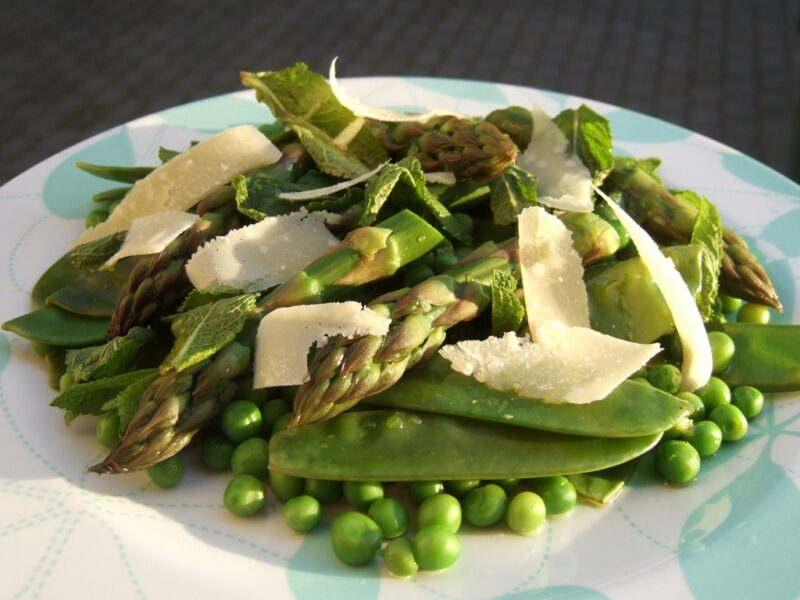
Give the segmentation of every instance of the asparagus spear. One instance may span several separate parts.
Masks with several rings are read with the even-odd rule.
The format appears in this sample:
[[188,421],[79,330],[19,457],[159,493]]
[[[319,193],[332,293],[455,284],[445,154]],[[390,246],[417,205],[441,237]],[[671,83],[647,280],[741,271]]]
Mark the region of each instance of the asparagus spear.
[[[626,203],[626,208],[633,218],[659,242],[666,245],[687,244],[690,240],[698,209],[690,203],[671,193],[641,168],[633,168],[617,164],[609,175],[608,184],[627,193],[633,200]],[[720,278],[720,290],[728,295],[771,307],[782,312],[782,306],[768,276],[756,257],[750,252],[745,242],[738,235],[726,228],[723,234],[724,253]]]
[[[290,423],[291,427],[328,419],[350,408],[362,399],[376,394],[394,385],[405,371],[430,358],[444,341],[446,330],[455,324],[471,320],[480,315],[490,302],[492,272],[497,269],[512,271],[518,262],[518,242],[515,238],[499,247],[492,242],[488,242],[466,257],[448,273],[431,278],[410,289],[404,289],[379,297],[369,307],[392,318],[392,323],[386,336],[367,335],[356,339],[335,338],[317,352],[309,369],[311,378],[299,388],[294,401],[294,415]],[[576,248],[582,255],[584,266],[591,264],[606,250],[615,251],[620,241],[612,239],[604,228],[593,226],[591,221],[570,221]]]
[[[139,409],[117,445],[104,460],[89,469],[98,473],[118,473],[148,468],[174,455],[187,445],[195,433],[221,410],[231,397],[231,379],[249,366],[249,353],[243,358],[245,346],[235,342],[223,350],[207,365],[181,372],[168,371],[147,388],[140,401]],[[253,311],[251,326],[263,315],[277,307],[326,301],[355,286],[393,275],[399,268],[428,252],[444,239],[438,231],[412,212],[402,211],[376,226],[352,230],[342,243],[326,255],[317,260],[265,297]]]
[[432,118],[426,122],[406,122],[394,124],[379,123],[371,124],[387,151],[394,157],[414,156],[418,158],[424,171],[451,171],[460,179],[472,178],[477,181],[489,181],[501,174],[506,168],[514,163],[519,151],[512,139],[491,122],[484,120],[472,121],[455,117],[441,116]]

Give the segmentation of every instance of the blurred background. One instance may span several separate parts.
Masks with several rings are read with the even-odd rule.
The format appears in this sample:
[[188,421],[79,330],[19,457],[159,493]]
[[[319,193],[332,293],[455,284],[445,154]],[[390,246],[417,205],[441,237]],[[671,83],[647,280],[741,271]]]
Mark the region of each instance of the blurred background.
[[507,0],[498,3],[485,0],[309,0],[249,2],[140,0],[134,1],[4,1],[0,40],[1,110],[3,125],[0,184],[65,147],[115,125],[174,105],[239,89],[238,70],[273,70],[301,61],[325,72],[333,56],[339,56],[339,76],[416,75],[487,80],[544,88],[588,97],[634,109],[677,123],[737,148],[798,181],[800,177],[800,137],[798,85],[800,81],[800,2],[789,0]]

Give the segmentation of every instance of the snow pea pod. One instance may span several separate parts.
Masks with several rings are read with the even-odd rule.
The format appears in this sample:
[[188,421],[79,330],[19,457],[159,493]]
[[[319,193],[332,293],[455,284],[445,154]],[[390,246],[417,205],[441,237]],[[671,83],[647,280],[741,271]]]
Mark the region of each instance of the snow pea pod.
[[48,296],[45,301],[46,306],[56,306],[77,314],[95,317],[110,317],[113,311],[120,292],[127,281],[131,271],[137,262],[136,258],[122,260],[111,270],[104,270],[100,269],[79,271],[79,276],[69,283]]
[[734,340],[735,352],[727,370],[719,375],[730,387],[744,385],[753,386],[765,392],[800,391],[800,325],[776,325],[745,323],[726,323],[713,327],[724,332]]
[[103,343],[106,339],[109,319],[90,317],[69,312],[57,307],[45,307],[18,317],[2,324],[2,329],[9,331],[32,341],[53,346],[73,348],[83,347]]
[[387,410],[345,412],[332,419],[282,431],[273,437],[270,443],[270,469],[301,477],[352,481],[365,480],[392,481],[528,478],[594,471],[626,462],[645,452],[656,444],[661,434],[615,439],[564,435],[437,414]]
[[577,493],[591,502],[600,505],[609,503],[621,492],[626,482],[634,472],[638,459],[596,472],[569,475],[568,478],[575,487]]
[[512,393],[491,389],[474,379],[453,371],[443,358],[436,356],[423,366],[408,374],[392,387],[364,401],[386,407],[448,414],[566,434],[619,438],[646,435],[665,431],[690,412],[690,406],[682,400],[644,383],[624,380],[606,399],[586,404],[551,404],[519,397]]

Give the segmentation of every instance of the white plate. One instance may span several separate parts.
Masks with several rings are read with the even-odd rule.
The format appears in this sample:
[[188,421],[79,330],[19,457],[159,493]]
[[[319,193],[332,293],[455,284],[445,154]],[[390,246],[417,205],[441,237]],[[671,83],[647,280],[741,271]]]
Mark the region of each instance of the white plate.
[[[279,505],[273,500],[260,516],[247,520],[229,516],[220,501],[228,476],[208,473],[190,452],[187,477],[176,490],[154,489],[145,474],[97,477],[85,471],[104,454],[94,440],[94,420],[84,417],[65,429],[61,412],[47,406],[55,394],[46,386],[44,366],[25,341],[0,333],[0,594],[4,598],[178,598],[207,599],[254,597],[314,599],[319,598],[607,598],[794,598],[800,595],[800,491],[800,406],[797,395],[771,401],[743,441],[723,448],[715,458],[705,461],[698,482],[681,488],[660,484],[646,463],[618,501],[602,510],[581,505],[566,518],[551,518],[537,535],[528,539],[497,529],[462,532],[463,556],[456,567],[441,573],[421,573],[411,581],[392,578],[378,562],[358,570],[340,565],[330,552],[327,525],[305,538],[294,534],[283,524]],[[268,110],[254,102],[251,92],[240,92],[174,108],[108,131],[53,156],[0,188],[0,264],[0,322],[26,312],[33,282],[81,231],[92,193],[111,186],[74,169],[76,159],[108,164],[157,164],[157,147],[182,148],[202,135],[239,123],[267,121]],[[800,267],[800,188],[781,175],[728,147],[674,125],[601,103],[589,102],[612,121],[616,150],[622,153],[663,158],[662,175],[670,187],[689,188],[709,196],[719,207],[727,224],[743,235],[765,264],[787,308],[778,321],[797,322]],[[423,78],[367,78],[346,81],[348,88],[367,103],[399,107],[442,107],[474,115],[511,103],[527,105],[535,101],[550,113],[579,104],[583,99],[500,84]]]

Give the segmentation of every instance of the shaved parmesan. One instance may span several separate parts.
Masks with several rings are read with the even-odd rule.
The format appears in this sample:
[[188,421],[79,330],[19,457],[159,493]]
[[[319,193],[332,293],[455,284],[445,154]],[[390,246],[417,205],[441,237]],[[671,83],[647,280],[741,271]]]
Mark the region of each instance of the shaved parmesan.
[[353,179],[317,189],[294,192],[286,192],[278,194],[279,199],[296,201],[307,200],[327,196],[338,192],[361,183],[369,179],[378,173],[387,163],[383,163],[376,168]]
[[226,184],[235,176],[277,162],[282,154],[255,126],[243,125],[225,130],[199,143],[176,156],[137,182],[105,222],[83,232],[75,244],[83,244],[129,228],[134,219],[154,213],[169,210],[186,211],[208,194]]
[[363,117],[359,117],[350,122],[333,140],[333,144],[337,147],[343,150],[346,150],[350,142],[354,139],[365,123],[366,121]]
[[707,334],[700,314],[690,291],[671,260],[663,255],[654,241],[623,209],[598,188],[593,186],[596,193],[605,200],[630,236],[643,262],[663,296],[671,314],[681,341],[683,355],[681,391],[692,391],[705,384],[712,374],[713,364],[712,354]]
[[176,211],[165,211],[134,219],[126,235],[125,241],[117,252],[106,261],[105,266],[110,267],[114,265],[121,259],[125,257],[157,253],[162,251],[179,235],[191,227],[194,223],[200,219],[199,215]]
[[424,175],[426,183],[436,184],[453,185],[456,183],[456,177],[454,173],[446,171],[440,171],[436,172],[426,172]]
[[591,174],[575,154],[568,154],[568,140],[545,112],[535,105],[531,111],[533,122],[533,133],[529,144],[524,152],[518,156],[516,164],[537,177],[538,201],[553,208],[578,212],[590,212],[593,208],[591,193]]
[[282,283],[340,242],[324,226],[327,213],[323,212],[308,213],[304,208],[299,211],[285,215],[266,218],[258,223],[234,230],[207,243],[196,252],[187,263],[186,270],[192,284],[199,289],[224,285],[247,291],[259,291]]
[[298,306],[276,309],[261,320],[257,333],[254,366],[254,388],[302,384],[308,380],[307,354],[314,343],[320,346],[331,336],[339,335],[349,337],[360,335],[385,335],[392,321],[355,301],[348,302]]
[[336,64],[338,57],[335,57],[331,63],[329,71],[329,82],[332,91],[339,102],[357,116],[380,121],[397,122],[424,121],[436,116],[448,115],[461,116],[452,111],[433,110],[421,113],[410,114],[377,107],[371,107],[362,103],[357,99],[349,95],[340,84],[336,77]]
[[625,379],[637,370],[661,349],[658,344],[639,344],[619,339],[583,327],[570,327],[557,321],[548,321],[537,328],[537,341],[508,332],[502,338],[492,337],[482,340],[465,341],[443,347],[439,353],[450,362],[454,370],[472,377],[494,389],[511,392],[523,397],[551,403],[587,403],[603,399]]
[[573,246],[571,233],[558,217],[548,214],[542,207],[527,207],[518,217],[520,264],[529,329],[538,337],[537,327],[548,320],[558,320],[569,326],[590,327],[588,298],[583,278],[584,271],[580,257]]

